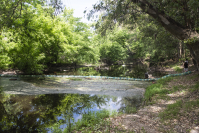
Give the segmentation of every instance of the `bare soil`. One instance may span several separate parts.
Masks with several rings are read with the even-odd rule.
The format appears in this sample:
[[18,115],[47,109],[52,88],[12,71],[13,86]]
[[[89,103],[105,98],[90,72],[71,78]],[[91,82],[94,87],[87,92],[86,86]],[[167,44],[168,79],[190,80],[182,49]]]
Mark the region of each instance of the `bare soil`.
[[[167,98],[165,99],[157,97],[156,96],[152,98],[152,105],[145,106],[140,108],[135,114],[125,114],[121,115],[111,118],[109,118],[111,121],[113,127],[116,127],[127,130],[127,132],[144,133],[167,133],[171,132],[180,133],[198,133],[199,131],[199,108],[195,108],[189,111],[181,110],[179,111],[181,112],[185,112],[180,114],[177,119],[171,119],[163,122],[159,116],[159,113],[163,112],[166,108],[168,104],[169,105],[175,103],[175,102],[180,100],[184,103],[195,99],[199,99],[199,91],[197,92],[193,92],[193,93],[189,91],[199,81],[198,71],[196,71],[194,66],[190,66],[190,71],[194,72],[193,73],[189,75],[181,76],[174,79],[173,81],[169,82],[167,86],[165,86],[166,88],[171,90],[174,86],[181,85],[184,87],[184,91],[180,91],[182,90],[182,88],[178,91],[167,95]],[[175,73],[177,73],[172,69],[166,69],[163,71],[169,71]]]

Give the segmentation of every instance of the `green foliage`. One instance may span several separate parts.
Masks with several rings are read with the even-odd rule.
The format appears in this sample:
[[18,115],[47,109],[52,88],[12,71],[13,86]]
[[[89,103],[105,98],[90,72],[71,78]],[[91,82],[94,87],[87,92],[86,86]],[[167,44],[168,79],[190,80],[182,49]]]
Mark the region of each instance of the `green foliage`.
[[176,103],[168,105],[164,112],[161,112],[159,115],[162,119],[163,120],[178,118],[181,114],[182,113],[184,113],[180,111],[182,110],[189,111],[193,108],[195,108],[199,106],[199,100],[191,101],[187,101],[189,102],[184,103],[180,100],[181,101],[177,101]]
[[157,81],[156,82],[160,84],[164,85],[168,84],[166,83],[169,82],[175,78],[173,77],[166,77],[168,78],[160,79]]
[[95,125],[100,123],[100,122],[104,121],[104,119],[109,117],[109,112],[110,111],[104,110],[100,111],[95,113],[96,112],[88,112],[87,114],[83,114],[82,117],[82,119],[77,121],[74,129],[72,127],[72,130],[76,129],[77,130],[79,130],[83,128],[84,127],[90,127],[95,126]]
[[64,131],[65,133],[72,132],[81,132],[85,133],[92,132],[103,132],[108,133],[112,131],[117,132],[124,132],[124,130],[119,130],[116,128],[114,129],[110,127],[111,125],[109,124],[111,124],[108,118],[108,117],[113,116],[117,114],[117,112],[110,113],[108,110],[105,109],[100,111],[94,112],[89,112],[85,114],[82,115],[82,119],[79,119],[72,127],[70,131],[69,132],[68,126]]
[[197,82],[194,86],[193,85],[191,90],[190,88],[190,92],[197,93],[199,93],[199,82]]
[[101,57],[100,57],[103,61],[104,59],[106,63],[110,65],[116,62],[116,61],[125,59],[125,57],[126,57],[124,48],[119,44],[116,42],[113,43],[108,41],[109,42],[106,42],[100,46],[100,53]]
[[125,106],[125,113],[132,114],[136,113],[137,111],[136,107],[131,107],[127,106],[126,108]]
[[87,62],[88,63],[95,63],[98,59],[98,55],[99,54],[95,53],[95,48],[91,42],[89,38],[89,37],[93,36],[92,35],[89,29],[90,28],[87,24],[80,22],[80,18],[77,18],[73,17],[73,10],[67,9],[65,9],[62,15],[62,17],[61,19],[65,22],[69,24],[70,29],[72,32],[72,42],[68,44],[70,45],[65,45],[64,48],[65,49],[59,56],[59,61],[57,61],[63,63],[76,64],[76,63],[78,64]]
[[180,73],[183,72],[183,69],[178,66],[174,66],[173,68],[176,72]]
[[179,112],[183,105],[182,101],[177,101],[176,103],[168,105],[166,110],[165,111],[160,113],[159,116],[164,120],[165,119],[169,119],[176,118],[178,116]]
[[[0,103],[0,112],[1,110],[0,119],[1,129],[6,132],[10,132],[13,128],[13,127],[17,126],[20,128],[14,129],[17,132],[31,132],[47,132],[47,129],[50,129],[55,132],[60,132],[62,131],[58,128],[62,125],[67,124],[67,128],[74,124],[73,114],[79,114],[85,111],[90,109],[94,106],[98,106],[106,104],[106,96],[88,95],[74,94],[59,94],[53,95],[55,94],[41,95],[21,95],[5,94],[1,93],[0,98],[1,96]],[[100,117],[103,118],[109,115],[105,116],[106,111],[98,114],[96,120]],[[58,117],[63,118],[58,120]],[[35,128],[29,128],[33,126]],[[21,121],[20,123],[16,121]],[[34,109],[32,108],[34,105]]]
[[64,14],[55,18],[48,14],[41,5],[37,5],[35,9],[27,6],[26,12],[21,12],[21,17],[13,22],[14,24],[13,28],[6,28],[2,31],[2,35],[0,45],[0,57],[1,59],[0,68],[5,68],[11,66],[19,69],[27,74],[42,74],[44,69],[49,68],[51,65],[59,63],[69,63],[67,64],[96,62],[98,58],[98,53],[96,56],[93,46],[90,41],[89,37],[91,34],[88,26],[80,21],[80,19],[73,17],[73,11],[65,9]]
[[156,95],[156,94],[161,95],[169,94],[171,92],[168,90],[163,88],[163,84],[164,86],[165,84],[173,79],[172,77],[168,77],[164,79],[159,79],[156,84],[153,84],[147,87],[147,88],[144,95],[144,99],[147,103],[150,102],[152,97]]
[[[119,34],[112,34],[120,39],[111,39],[112,42],[116,41],[122,45],[126,41],[128,50],[126,52],[130,56],[137,59],[146,59],[150,62],[150,66],[157,66],[161,62],[172,59],[175,60],[178,56],[180,51],[179,46],[179,42],[178,37],[181,41],[179,34],[176,31],[161,24],[164,21],[156,21],[160,16],[157,14],[152,15],[148,9],[149,8],[155,10],[155,11],[164,13],[164,14],[169,17],[165,18],[170,21],[168,22],[182,28],[187,27],[192,31],[196,31],[198,34],[199,26],[199,16],[198,11],[199,5],[199,1],[195,0],[182,1],[178,0],[174,2],[170,1],[166,2],[166,1],[157,0],[151,1],[128,1],[124,0],[116,1],[105,0],[99,2],[94,5],[92,10],[87,14],[90,19],[94,13],[98,11],[105,10],[101,15],[98,21],[95,26],[98,34],[107,37],[109,30],[116,30],[116,24],[121,28],[129,28],[128,32],[124,33],[122,32]],[[185,40],[188,44],[198,41],[198,37],[196,38],[188,38]],[[140,31],[136,31],[137,28]]]
[[[139,18],[145,19],[144,14],[145,13],[152,15],[151,14],[153,13],[147,11],[149,7],[154,9],[154,10],[162,12],[168,16],[168,18],[172,18],[173,19],[172,23],[177,23],[178,25],[176,26],[184,27],[188,26],[193,30],[197,30],[198,32],[199,13],[198,15],[199,1],[197,0],[192,0],[184,1],[178,0],[174,2],[175,1],[167,1],[169,2],[159,0],[149,1],[132,1],[132,2],[124,0],[116,1],[105,0],[99,2],[93,6],[93,10],[92,10],[88,13],[87,14],[90,19],[97,11],[105,10],[106,9],[97,24],[97,28],[100,29],[104,30],[113,28],[116,21],[131,26],[129,27],[134,27],[135,22],[142,19]],[[151,18],[152,19],[147,19],[148,23],[153,22],[158,24],[156,25],[160,25],[155,20]],[[103,22],[100,24],[98,23]]]
[[187,59],[183,58],[180,58],[179,61],[181,63],[185,61]]
[[151,100],[151,99],[154,95],[158,94],[162,95],[163,94],[168,94],[169,92],[169,90],[165,89],[164,89],[162,84],[156,83],[158,84],[154,84],[148,87],[146,90],[145,95],[144,93],[145,99],[147,102]]
[[12,61],[11,63],[9,56],[8,58],[8,55],[3,54],[1,55],[0,53],[0,58],[1,62],[0,65],[0,69],[7,69],[12,65]]

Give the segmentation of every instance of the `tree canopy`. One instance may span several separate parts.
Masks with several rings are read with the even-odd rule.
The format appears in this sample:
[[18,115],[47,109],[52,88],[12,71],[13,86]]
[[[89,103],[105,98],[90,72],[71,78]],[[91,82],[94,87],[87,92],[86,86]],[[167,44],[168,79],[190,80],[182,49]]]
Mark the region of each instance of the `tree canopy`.
[[[9,65],[22,71],[28,74],[42,74],[44,69],[48,69],[51,65],[59,63],[73,64],[87,62],[94,62],[99,58],[95,54],[92,46],[89,37],[91,37],[91,32],[88,25],[79,21],[81,19],[73,17],[73,9],[63,9],[63,12],[56,16],[57,17],[52,17],[52,10],[54,14],[56,9],[52,7],[46,7],[41,4],[29,4],[25,3],[23,6],[23,10],[20,10],[20,17],[15,19],[11,17],[10,20],[12,19],[11,25],[5,25],[1,27],[0,57],[4,62],[0,65],[2,68]],[[6,23],[5,21],[2,22]]]
[[63,5],[61,0],[53,0],[49,1],[43,0],[34,1],[24,0],[9,1],[3,0],[0,6],[0,57],[1,61],[0,66],[1,69],[10,68],[16,68],[28,74],[41,74],[52,66],[60,64],[74,65],[88,63],[97,63],[102,62],[109,65],[127,62],[148,61],[152,65],[156,66],[165,60],[184,57],[183,53],[190,53],[198,69],[199,50],[198,37],[199,25],[198,0],[193,0],[186,1],[184,0],[173,0],[175,1],[166,0],[103,0],[96,4],[90,12],[86,12],[89,19],[96,11],[101,11],[101,14],[97,21],[90,25],[80,21],[81,18],[77,18],[73,16],[73,9],[66,9]]
[[149,22],[152,21],[158,26],[161,26],[172,35],[180,40],[184,40],[193,58],[197,63],[197,69],[199,62],[199,50],[198,52],[199,46],[199,33],[198,35],[199,27],[199,1],[195,0],[175,0],[173,1],[167,0],[116,0],[118,1],[112,0],[103,0],[98,3],[94,5],[92,10],[87,14],[89,18],[96,12],[99,11],[103,12],[103,14],[99,20],[96,25],[97,28],[101,28],[102,35],[105,35],[105,31],[108,29],[113,29],[116,23],[121,23],[125,25],[129,24],[130,25],[135,26],[136,23],[140,23],[141,17],[144,18],[144,14],[147,14],[152,17],[148,19]]

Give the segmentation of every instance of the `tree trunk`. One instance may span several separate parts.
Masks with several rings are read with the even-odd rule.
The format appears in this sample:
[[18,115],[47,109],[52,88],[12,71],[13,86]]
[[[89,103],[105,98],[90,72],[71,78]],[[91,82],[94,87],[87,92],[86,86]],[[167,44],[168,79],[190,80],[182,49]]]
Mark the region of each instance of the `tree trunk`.
[[186,56],[186,52],[185,45],[183,42],[183,51],[182,49],[183,53],[183,58],[187,57]]
[[190,53],[193,59],[194,60],[195,60],[195,64],[194,61],[193,61],[193,62],[196,67],[198,71],[199,69],[199,41],[197,41],[190,43],[186,43],[186,45],[190,51]]
[[181,57],[181,41],[179,41],[179,43],[177,47],[177,51],[178,59],[182,58]]
[[184,48],[184,44],[182,40],[180,40],[179,43],[177,50],[178,51],[178,55],[179,59],[181,58],[185,58],[185,54],[184,50],[185,52]]
[[[137,3],[140,8],[145,12],[151,16],[155,19],[168,31],[180,40],[184,40],[187,41],[186,45],[190,51],[191,54],[193,59],[197,62],[196,67],[199,71],[198,67],[199,65],[199,34],[191,29],[189,28],[184,27],[184,26],[177,22],[173,19],[165,14],[164,11],[161,11],[153,7],[150,3],[145,0],[132,0],[133,3]],[[195,38],[197,38],[196,41],[190,42]]]
[[185,58],[185,53],[184,44],[182,40],[181,43],[181,57],[184,58]]
[[180,54],[180,58],[182,58],[184,53],[184,49],[183,45],[184,45],[182,41],[180,39],[179,46]]

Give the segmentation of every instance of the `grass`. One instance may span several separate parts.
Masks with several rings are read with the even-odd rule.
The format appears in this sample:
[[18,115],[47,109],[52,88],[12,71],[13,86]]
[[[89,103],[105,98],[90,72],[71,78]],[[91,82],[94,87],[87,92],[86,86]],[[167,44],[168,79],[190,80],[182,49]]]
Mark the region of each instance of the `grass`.
[[[172,83],[165,85],[162,86],[162,88],[166,88],[169,90],[168,94],[174,94],[175,97],[170,97],[170,96],[160,92],[163,92],[161,91],[157,92],[158,95],[161,100],[163,96],[169,96],[170,100],[174,101],[176,103],[173,103],[166,105],[166,107],[163,111],[159,113],[159,115],[162,125],[167,126],[168,128],[166,132],[178,132],[177,127],[176,129],[177,122],[182,124],[183,126],[184,124],[189,126],[187,126],[181,127],[181,129],[188,132],[192,129],[199,124],[198,117],[199,119],[199,97],[198,99],[199,89],[198,74],[196,74],[192,76],[185,76],[181,78],[176,77],[180,84],[182,85],[175,85],[176,81],[173,81]],[[179,95],[179,93],[183,93],[181,92],[185,92],[184,95]],[[184,83],[186,82],[191,84],[193,85],[188,85]],[[164,81],[162,81],[160,82],[164,83],[168,83]],[[158,98],[158,96],[156,100],[154,97],[154,103]],[[194,124],[192,125],[188,125],[190,123]],[[159,127],[162,129],[163,127],[164,126]]]
[[191,78],[190,76],[190,79],[194,79],[199,77],[199,74],[195,74],[197,75],[193,75]]
[[173,68],[176,72],[180,73],[183,72],[183,69],[178,66],[174,66]]
[[182,101],[177,101],[176,103],[168,105],[164,112],[161,112],[159,115],[161,119],[162,117],[162,120],[170,119],[175,118],[178,116],[180,108],[182,107]]
[[190,88],[190,92],[199,92],[199,82],[197,82],[191,90]]
[[163,85],[165,85],[173,79],[173,77],[168,77],[164,79],[159,79],[156,84],[152,84],[151,86],[148,86],[145,92],[144,96],[144,100],[146,103],[146,104],[150,102],[153,96],[155,96],[157,94],[161,96],[167,94],[171,93],[170,92],[170,90],[164,89]]
[[129,114],[133,114],[137,112],[137,111],[136,107],[131,107],[127,106],[124,110],[125,113]]
[[156,82],[163,85],[165,85],[169,82],[173,80],[175,77],[168,77],[164,79],[160,79]]
[[179,91],[183,91],[188,88],[186,87],[188,86],[178,85],[177,86],[173,86],[172,90],[169,92],[172,93]]
[[192,110],[194,108],[200,107],[199,106],[199,99],[197,99],[197,100],[185,102],[184,104],[184,102],[180,100],[173,104],[168,105],[166,109],[162,112],[159,114],[160,118],[164,121],[164,120],[173,119],[178,119],[176,118],[181,116],[182,115],[183,117],[184,113],[180,110],[184,110],[184,112]]

